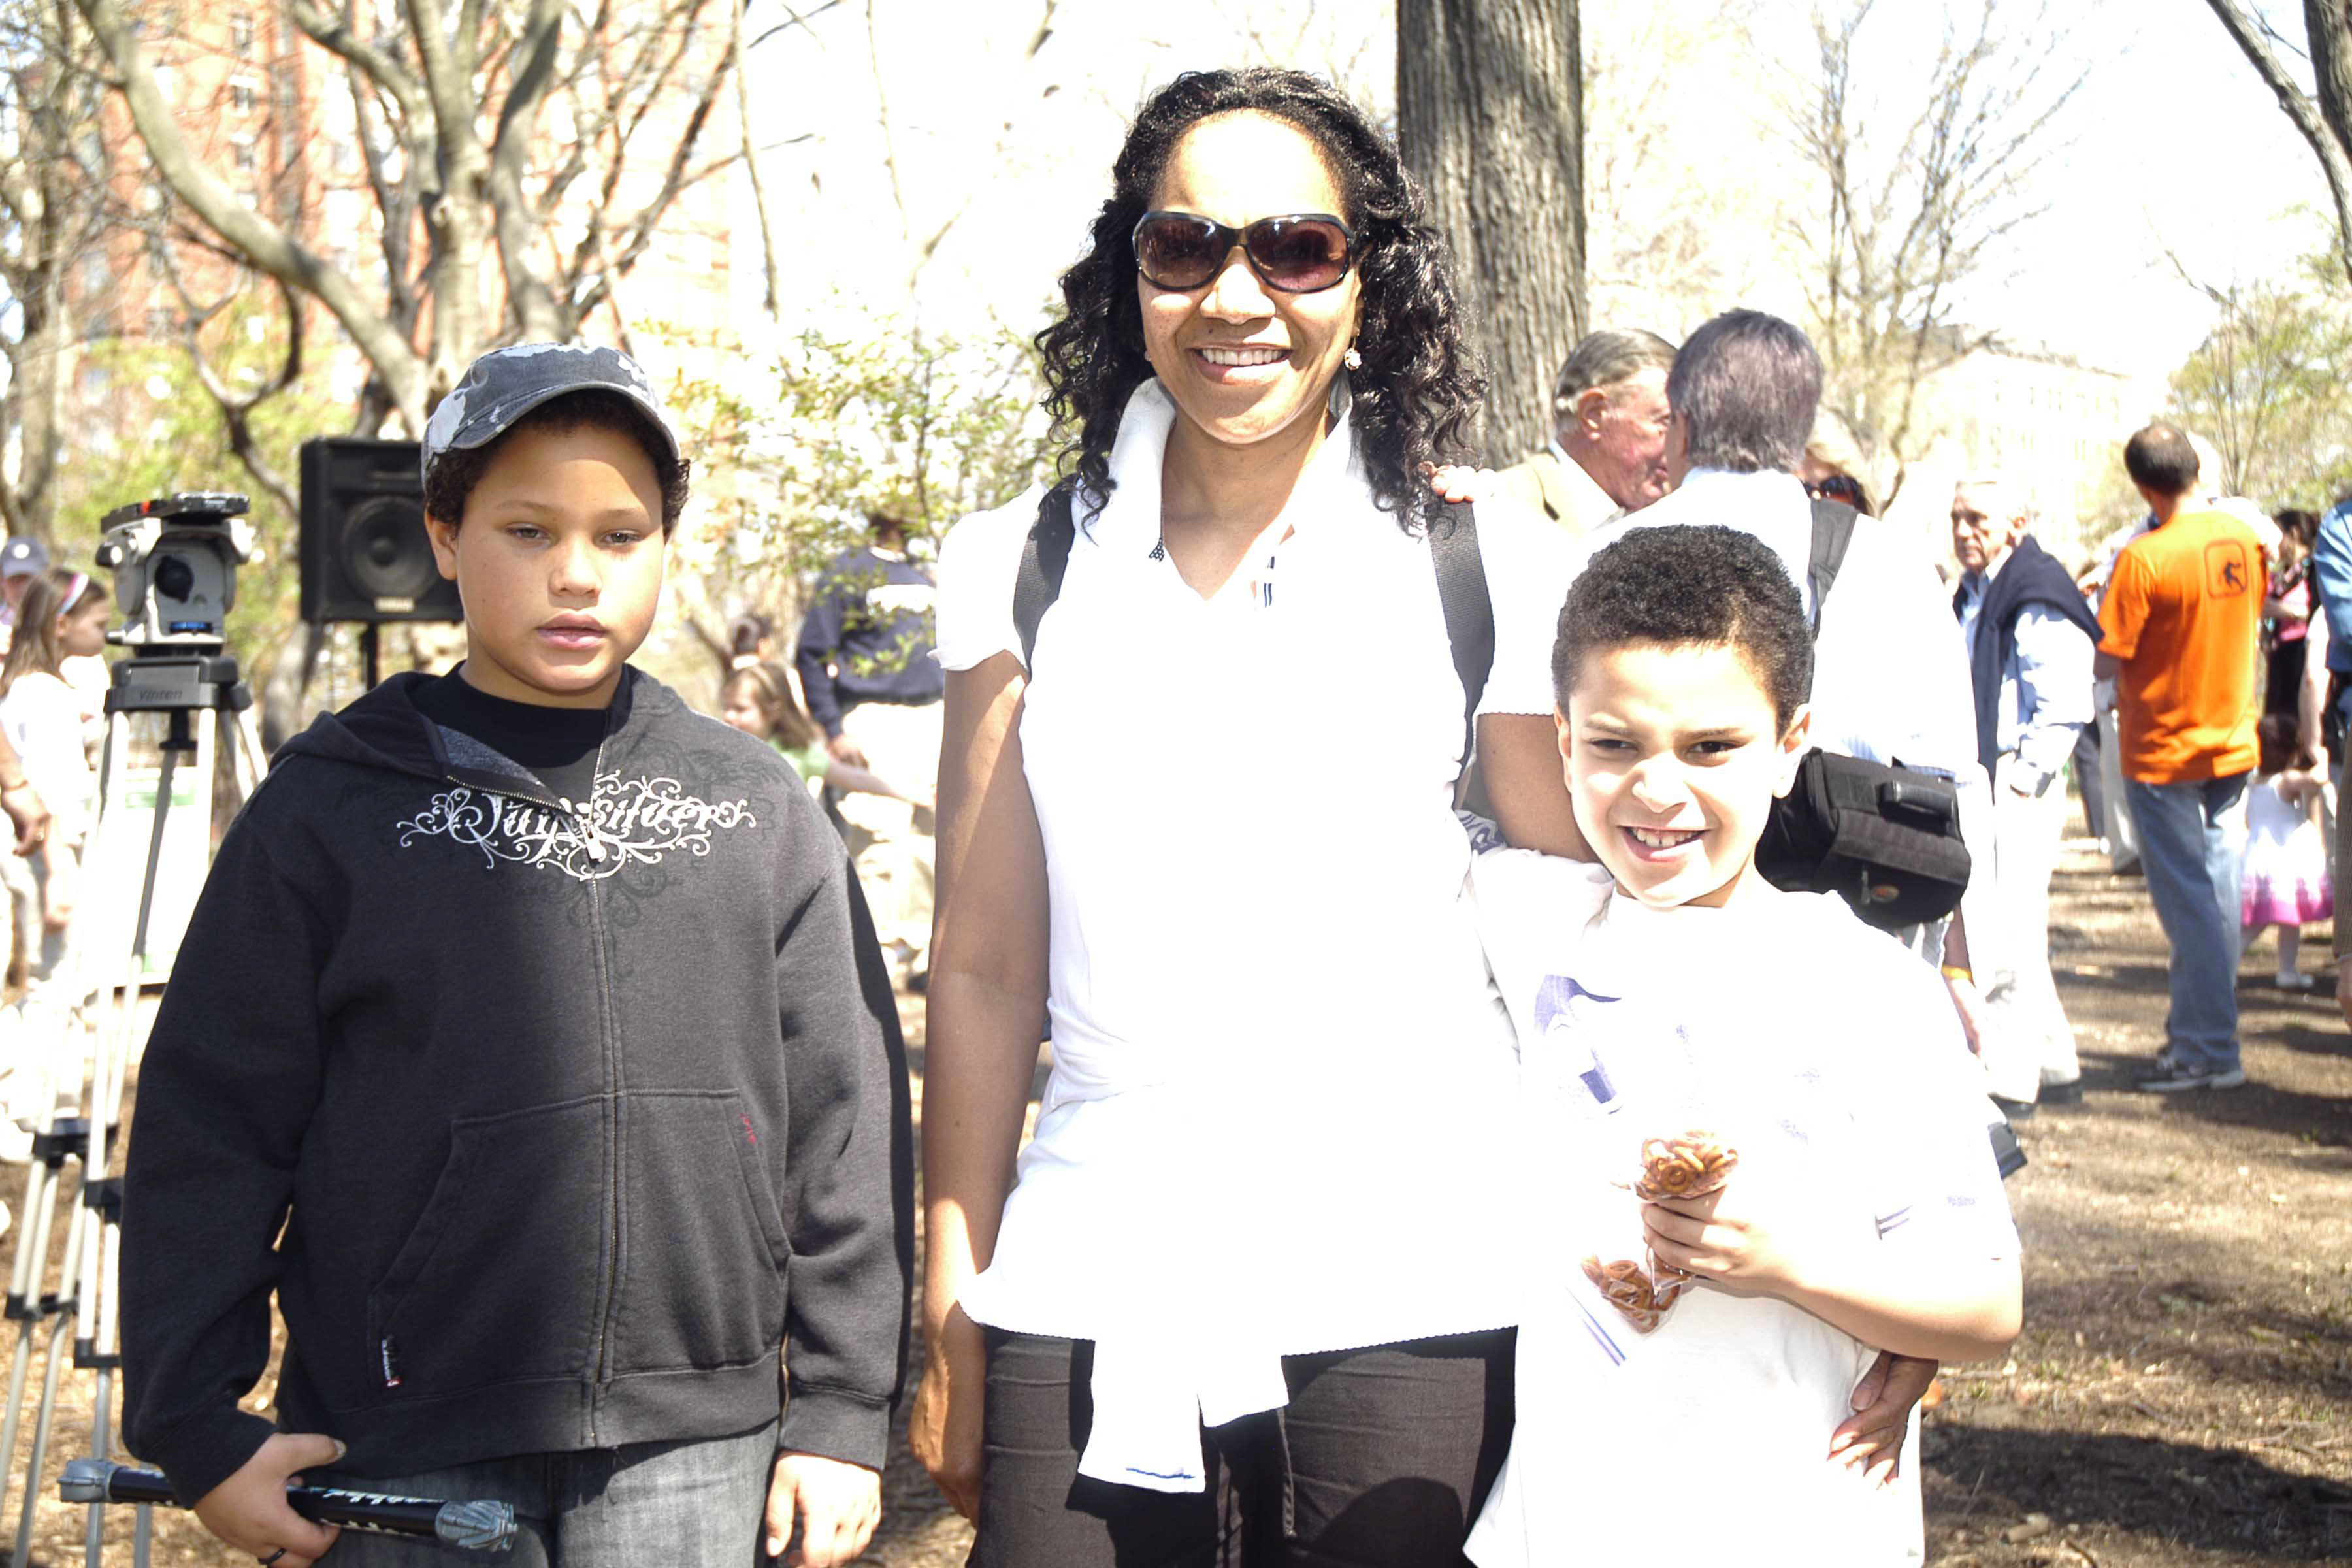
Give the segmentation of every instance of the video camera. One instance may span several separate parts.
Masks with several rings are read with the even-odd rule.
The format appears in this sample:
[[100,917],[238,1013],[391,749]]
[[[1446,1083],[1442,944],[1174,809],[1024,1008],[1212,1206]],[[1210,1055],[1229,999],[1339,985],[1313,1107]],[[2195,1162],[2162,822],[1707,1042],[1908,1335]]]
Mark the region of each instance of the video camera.
[[116,596],[125,614],[122,624],[107,634],[108,641],[131,649],[134,655],[215,653],[225,646],[226,619],[235,601],[236,568],[255,557],[254,538],[246,495],[223,492],[181,492],[124,506],[104,515],[96,563],[114,574]]

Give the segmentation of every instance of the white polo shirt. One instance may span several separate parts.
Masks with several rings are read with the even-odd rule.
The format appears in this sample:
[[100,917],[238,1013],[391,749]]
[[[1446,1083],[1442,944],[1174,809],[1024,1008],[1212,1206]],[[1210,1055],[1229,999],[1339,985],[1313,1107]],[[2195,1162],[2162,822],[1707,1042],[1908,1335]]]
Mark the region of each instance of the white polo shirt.
[[[1130,398],[1110,458],[1114,494],[1077,531],[1060,596],[1042,618],[1022,722],[1024,765],[1047,856],[1053,1072],[991,1265],[961,1299],[971,1318],[1003,1329],[1097,1341],[1097,1436],[1085,1473],[1172,1491],[1200,1486],[1197,1421],[1215,1423],[1284,1402],[1278,1356],[1489,1329],[1516,1322],[1496,1193],[1507,1176],[1496,1121],[1517,1087],[1512,1030],[1489,985],[1465,889],[1471,852],[1450,806],[1464,720],[1428,543],[1375,506],[1344,414],[1255,559],[1212,598],[1192,590],[1160,547],[1160,479],[1174,405],[1154,381]],[[1480,713],[1549,713],[1549,653],[1567,565],[1555,529],[1518,508],[1482,503],[1478,525],[1497,639]],[[1022,544],[1038,512],[1035,491],[952,530],[941,548],[938,654],[951,671],[1020,647],[1010,608]]]

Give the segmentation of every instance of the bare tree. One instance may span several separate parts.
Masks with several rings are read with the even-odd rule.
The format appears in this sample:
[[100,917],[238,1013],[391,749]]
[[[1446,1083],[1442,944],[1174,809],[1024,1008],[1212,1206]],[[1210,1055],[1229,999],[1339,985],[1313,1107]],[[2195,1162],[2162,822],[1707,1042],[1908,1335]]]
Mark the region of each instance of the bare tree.
[[264,405],[293,389],[302,375],[306,344],[305,314],[295,290],[280,282],[276,290],[286,321],[274,370],[247,382],[231,376],[215,363],[206,345],[207,328],[227,315],[247,291],[248,275],[239,275],[232,288],[212,299],[198,300],[184,276],[174,247],[159,237],[147,247],[151,265],[167,284],[177,302],[181,338],[197,384],[217,410],[228,451],[289,518],[300,513],[298,491],[257,433],[254,416]]
[[[701,433],[709,468],[734,477],[725,493],[709,492],[699,526],[679,542],[669,586],[673,616],[723,673],[730,654],[724,633],[731,616],[750,609],[772,618],[789,642],[809,593],[833,557],[864,538],[867,511],[881,511],[934,537],[966,512],[998,504],[1034,479],[1045,439],[1035,360],[1024,337],[998,321],[992,331],[940,332],[925,317],[927,275],[1007,153],[1022,103],[1051,98],[1061,86],[1038,62],[1055,34],[1058,0],[1034,0],[1032,11],[1002,19],[1003,48],[971,95],[946,116],[961,180],[923,182],[926,155],[940,146],[936,105],[903,103],[898,67],[908,44],[931,47],[921,0],[866,0],[861,16],[832,1],[802,6],[742,46],[770,46],[757,68],[772,73],[824,68],[820,61],[783,55],[856,40],[872,81],[879,156],[871,176],[894,210],[898,242],[868,257],[875,279],[892,279],[898,300],[855,317],[837,308],[824,326],[805,325],[781,342],[775,358],[741,366],[742,383],[759,390],[691,386],[680,412]],[[822,27],[811,25],[837,7],[844,12]]]
[[1543,445],[1554,432],[1549,390],[1562,359],[1586,330],[1582,72],[1577,0],[1398,0],[1398,119],[1401,151],[1429,193],[1435,220],[1455,250],[1490,373],[1486,437],[1488,460],[1506,464]]
[[1596,327],[1648,327],[1671,336],[1765,281],[1780,264],[1754,237],[1780,221],[1785,181],[1727,178],[1724,154],[1729,132],[1719,120],[1664,111],[1677,96],[1709,91],[1706,75],[1714,63],[1735,59],[1745,73],[1759,47],[1753,25],[1759,0],[1722,0],[1705,7],[1669,7],[1616,0],[1582,0],[1587,308]]
[[49,539],[67,447],[65,403],[72,350],[81,334],[70,306],[74,268],[100,254],[106,228],[108,155],[98,124],[102,84],[94,73],[91,40],[67,0],[0,0],[0,348],[8,364],[6,394],[0,400],[0,447],[14,447],[16,462],[0,485],[0,512],[8,532]]
[[1886,121],[1863,100],[1855,47],[1878,0],[1850,0],[1838,11],[1814,13],[1818,79],[1790,110],[1792,141],[1824,188],[1796,237],[1806,257],[1811,325],[1829,374],[1823,408],[1843,421],[1868,458],[1888,503],[1900,491],[1909,459],[1937,433],[1917,427],[1922,381],[1997,341],[1997,329],[1960,322],[1961,287],[1983,272],[2006,236],[2041,213],[2027,195],[2036,168],[2058,149],[2053,122],[2084,78],[2054,82],[2044,78],[2052,50],[2046,0],[2021,27],[2010,25],[2016,10],[1999,0],[1976,0],[1973,19],[1949,18],[1923,84],[1904,84],[1918,105],[1892,140],[1873,132]]
[[2277,98],[2283,110],[2313,148],[2330,190],[2337,235],[2337,259],[2348,280],[2352,279],[2352,5],[2344,0],[2304,0],[2307,51],[2316,91],[2306,91],[2281,58],[2280,49],[2294,50],[2262,15],[2238,0],[2207,0],[2214,14]]
[[2347,438],[2352,438],[2352,400],[2346,394],[2339,368],[2352,349],[2352,321],[2347,321],[2340,292],[2325,288],[2336,270],[2333,258],[2312,258],[2308,272],[2324,286],[2307,289],[2279,280],[2222,287],[2193,278],[2177,256],[2168,255],[2178,273],[2219,308],[2218,322],[2171,380],[2178,409],[2185,423],[2213,439],[2225,472],[2211,478],[2227,493],[2257,497],[2273,505],[2333,500],[2347,460]]
[[[369,361],[373,375],[360,428],[394,411],[412,431],[475,354],[504,340],[567,338],[602,308],[644,256],[681,193],[737,155],[702,156],[699,144],[729,77],[736,9],[723,0],[600,0],[582,10],[557,0],[403,0],[381,6],[352,0],[281,0],[284,18],[331,62],[354,106],[361,163],[377,208],[382,271],[368,280],[339,262],[300,222],[276,220],[241,201],[228,180],[204,160],[166,96],[122,0],[73,0],[94,33],[156,174],[210,243],[330,314]],[[541,134],[550,108],[561,109],[563,135]]]

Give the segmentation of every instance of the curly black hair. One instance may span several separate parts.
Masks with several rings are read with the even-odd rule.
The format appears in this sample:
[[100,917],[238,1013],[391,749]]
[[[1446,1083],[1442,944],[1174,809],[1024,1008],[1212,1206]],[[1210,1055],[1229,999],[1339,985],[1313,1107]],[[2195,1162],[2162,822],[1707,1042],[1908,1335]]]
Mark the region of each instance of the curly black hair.
[[1234,111],[1258,111],[1294,125],[1316,145],[1341,186],[1343,217],[1354,233],[1363,308],[1357,347],[1364,363],[1349,375],[1359,448],[1378,502],[1409,530],[1433,516],[1437,503],[1420,474],[1420,464],[1473,461],[1471,440],[1486,386],[1454,286],[1450,248],[1428,220],[1424,197],[1393,145],[1354,104],[1325,80],[1293,70],[1256,68],[1185,73],[1143,105],[1113,166],[1113,191],[1093,223],[1088,250],[1060,279],[1066,313],[1035,336],[1048,386],[1046,405],[1072,440],[1062,456],[1092,495],[1106,498],[1113,488],[1108,459],[1129,395],[1154,374],[1145,353],[1131,231],[1152,201],[1175,148],[1195,123]]
[[601,428],[629,437],[643,447],[654,469],[661,495],[661,526],[666,538],[675,530],[689,494],[690,459],[673,458],[648,415],[625,394],[601,388],[588,388],[554,397],[524,414],[497,437],[478,447],[447,449],[436,459],[423,483],[425,514],[450,523],[461,523],[467,499],[500,448],[520,431],[533,428],[570,430],[584,427]]
[[1752,534],[1723,526],[1671,525],[1633,529],[1596,554],[1570,588],[1559,620],[1552,666],[1555,703],[1567,713],[1571,687],[1588,656],[1630,645],[1702,645],[1729,647],[1742,658],[1771,700],[1783,733],[1798,708],[1810,699],[1814,650],[1799,592],[1777,553]]

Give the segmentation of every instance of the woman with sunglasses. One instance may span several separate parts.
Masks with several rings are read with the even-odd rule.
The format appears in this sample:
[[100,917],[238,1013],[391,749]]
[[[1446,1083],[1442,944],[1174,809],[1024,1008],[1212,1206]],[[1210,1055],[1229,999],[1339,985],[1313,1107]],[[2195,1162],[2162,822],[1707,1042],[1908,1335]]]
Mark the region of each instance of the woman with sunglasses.
[[[1512,1336],[1501,1132],[1517,1070],[1461,890],[1469,852],[1452,805],[1465,716],[1432,559],[1422,464],[1461,460],[1482,393],[1442,245],[1393,147],[1329,86],[1298,73],[1255,70],[1185,76],[1145,104],[1121,153],[1087,252],[1062,279],[1067,315],[1039,336],[1055,411],[1075,434],[1076,531],[1064,576],[1026,653],[1013,604],[1038,495],[964,521],[943,548],[939,647],[948,675],[937,923],[924,1102],[929,1363],[913,1415],[916,1451],[978,1533],[976,1565],[1452,1563],[1508,1439]],[[1496,640],[1476,724],[1487,790],[1515,842],[1570,821],[1549,714],[1549,655],[1563,577],[1537,521],[1490,506],[1477,519]],[[1039,1037],[1049,1019],[1055,1055],[1033,1142],[1014,1166]]]

